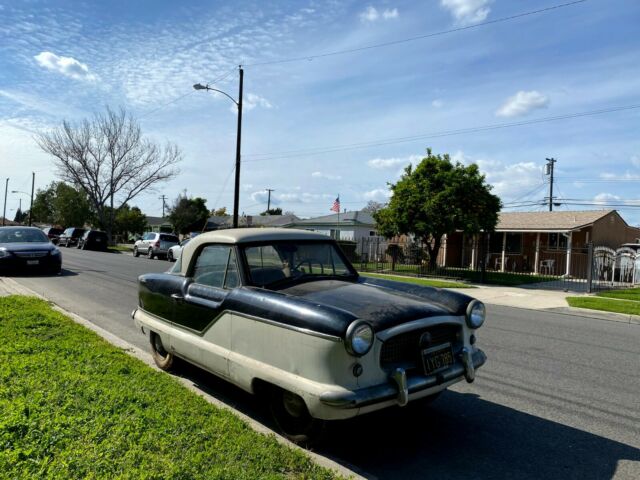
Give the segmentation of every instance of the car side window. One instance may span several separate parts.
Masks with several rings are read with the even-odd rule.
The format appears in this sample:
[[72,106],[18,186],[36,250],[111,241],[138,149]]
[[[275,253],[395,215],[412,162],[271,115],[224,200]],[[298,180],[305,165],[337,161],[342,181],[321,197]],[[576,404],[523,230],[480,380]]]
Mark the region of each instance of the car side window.
[[210,245],[203,248],[200,252],[197,258],[193,273],[193,281],[196,283],[219,288],[233,288],[237,286],[239,282],[234,250],[230,246],[216,245]]

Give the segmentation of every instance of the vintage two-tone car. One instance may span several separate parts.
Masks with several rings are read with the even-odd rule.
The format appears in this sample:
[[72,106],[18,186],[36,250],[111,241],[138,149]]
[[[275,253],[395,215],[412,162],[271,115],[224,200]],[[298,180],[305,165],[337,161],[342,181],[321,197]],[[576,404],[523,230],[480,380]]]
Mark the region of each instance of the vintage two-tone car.
[[169,370],[177,356],[220,376],[252,393],[267,393],[275,421],[287,437],[300,443],[308,443],[320,432],[325,420],[343,419],[423,398],[432,399],[452,384],[464,379],[472,383],[477,368],[484,364],[486,356],[476,345],[476,331],[485,321],[485,306],[468,296],[439,289],[359,276],[335,242],[326,236],[306,231],[281,229],[234,229],[203,234],[191,240],[169,272],[142,275],[139,279],[139,304],[132,314],[136,324],[149,337],[154,360],[161,369]]

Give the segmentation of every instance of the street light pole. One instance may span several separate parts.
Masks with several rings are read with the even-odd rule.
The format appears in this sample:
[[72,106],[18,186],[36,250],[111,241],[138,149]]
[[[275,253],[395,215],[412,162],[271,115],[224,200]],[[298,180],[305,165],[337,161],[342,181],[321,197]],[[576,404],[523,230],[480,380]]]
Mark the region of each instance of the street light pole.
[[235,172],[234,210],[233,211],[233,228],[238,228],[239,197],[240,181],[241,151],[241,138],[242,116],[243,92],[243,70],[241,64],[239,67],[239,94],[238,101],[225,92],[199,83],[193,85],[193,88],[197,90],[211,90],[223,94],[236,104],[238,110],[237,133],[236,151]]
[[235,178],[234,204],[233,221],[233,227],[238,228],[239,199],[240,179],[241,153],[241,138],[242,116],[243,94],[243,69],[239,66],[239,99],[237,104],[238,108],[237,138],[236,151]]
[[2,226],[5,226],[6,214],[6,207],[8,188],[9,179],[7,176],[5,186],[4,205],[3,209]]
[[30,204],[29,217],[29,221],[28,225],[31,226],[32,224],[32,214],[33,200],[34,192],[35,176],[35,172],[32,172],[32,184],[31,195]]

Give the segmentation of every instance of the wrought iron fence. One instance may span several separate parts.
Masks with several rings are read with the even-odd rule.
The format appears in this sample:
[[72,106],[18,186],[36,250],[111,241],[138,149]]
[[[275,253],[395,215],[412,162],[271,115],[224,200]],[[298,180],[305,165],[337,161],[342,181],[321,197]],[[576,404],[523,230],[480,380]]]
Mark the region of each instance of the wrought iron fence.
[[392,241],[379,237],[368,237],[355,242],[340,242],[347,256],[360,271],[459,280],[475,283],[510,285],[536,284],[537,288],[559,289],[590,292],[596,290],[631,287],[640,285],[640,255],[632,249],[626,248],[615,250],[602,246],[587,245],[569,248],[544,244],[532,245],[519,245],[519,248],[503,252],[493,252],[489,241],[478,242],[472,246],[464,242],[443,242],[435,259],[430,258],[426,247],[422,242],[409,239]]

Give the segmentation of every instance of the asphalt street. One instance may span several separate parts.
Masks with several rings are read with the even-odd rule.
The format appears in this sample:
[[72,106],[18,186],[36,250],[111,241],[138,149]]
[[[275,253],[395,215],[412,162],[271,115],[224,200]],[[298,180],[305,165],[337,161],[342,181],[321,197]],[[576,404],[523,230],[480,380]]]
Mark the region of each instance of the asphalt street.
[[[371,478],[533,478],[578,478],[583,479],[640,478],[640,326],[563,314],[489,305],[487,323],[479,332],[478,344],[490,357],[473,384],[459,383],[429,406],[421,404],[392,409],[329,425],[324,445],[316,451]],[[148,272],[160,272],[169,268],[169,262],[119,254],[63,249],[63,274],[59,276],[35,276],[15,278],[18,282],[135,345],[147,349],[146,339],[134,326],[129,314],[137,302],[137,275]],[[270,421],[256,399],[212,375],[184,366],[180,374],[194,379],[203,390],[268,425]]]

